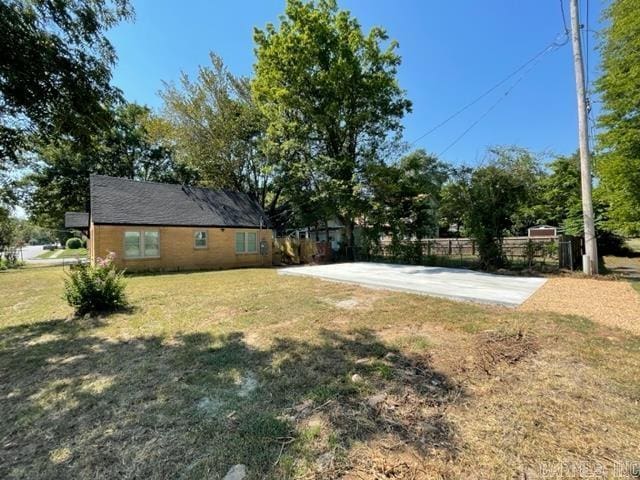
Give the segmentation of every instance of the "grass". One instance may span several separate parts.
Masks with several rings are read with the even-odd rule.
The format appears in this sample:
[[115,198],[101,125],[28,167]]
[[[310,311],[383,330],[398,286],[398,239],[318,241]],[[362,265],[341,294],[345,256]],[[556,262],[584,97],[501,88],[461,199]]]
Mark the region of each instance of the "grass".
[[44,252],[37,256],[38,259],[43,259],[58,258],[60,259],[67,258],[87,257],[87,248],[80,248],[78,249],[49,250]]
[[249,478],[538,478],[540,472],[563,468],[627,468],[623,462],[638,459],[640,338],[578,317],[524,312],[277,275],[271,269],[136,276],[128,277],[129,310],[101,318],[75,318],[61,299],[63,272],[60,266],[0,272],[0,478],[221,478],[234,463],[246,464]]
[[626,240],[626,245],[632,250],[636,252],[640,253],[640,238],[632,238]]

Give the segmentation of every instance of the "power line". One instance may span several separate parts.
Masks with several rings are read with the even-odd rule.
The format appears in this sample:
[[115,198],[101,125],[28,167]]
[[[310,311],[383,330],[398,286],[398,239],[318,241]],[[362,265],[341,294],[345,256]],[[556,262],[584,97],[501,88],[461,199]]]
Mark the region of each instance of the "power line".
[[590,87],[589,80],[589,57],[590,59],[589,42],[590,37],[589,28],[589,0],[585,0],[586,2],[586,22],[585,35],[586,49],[585,47],[586,55],[586,79],[587,91]]
[[565,34],[567,34],[569,31],[566,20],[564,5],[563,0],[560,0],[560,6],[562,18],[564,29]]
[[[455,145],[470,131],[502,102],[515,88],[526,76],[530,72],[534,69],[537,64],[541,61],[542,57],[541,57],[527,69],[523,73],[490,107],[473,122],[457,137],[445,149],[440,152],[438,156],[441,157],[451,148]],[[553,47],[555,51],[562,45]]]
[[566,32],[564,34],[565,39],[558,41],[559,35],[548,45],[497,83],[473,100],[430,129],[410,143],[409,147],[414,145],[424,138],[437,130],[478,102],[497,89],[508,81],[521,71],[550,51],[566,44],[569,38]]

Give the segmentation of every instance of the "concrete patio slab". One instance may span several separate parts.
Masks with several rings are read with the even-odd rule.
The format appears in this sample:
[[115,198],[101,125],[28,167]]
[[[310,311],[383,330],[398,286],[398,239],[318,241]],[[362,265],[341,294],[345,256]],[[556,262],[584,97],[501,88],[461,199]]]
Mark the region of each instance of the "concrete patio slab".
[[331,281],[351,283],[373,288],[393,290],[459,300],[502,305],[516,307],[522,303],[546,282],[546,278],[497,275],[464,269],[358,262],[313,266],[299,266],[280,269],[278,274],[316,277]]

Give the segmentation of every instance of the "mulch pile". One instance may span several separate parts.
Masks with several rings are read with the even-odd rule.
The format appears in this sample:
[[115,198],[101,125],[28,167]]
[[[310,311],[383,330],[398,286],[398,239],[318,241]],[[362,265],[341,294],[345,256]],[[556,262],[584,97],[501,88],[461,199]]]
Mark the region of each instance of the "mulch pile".
[[606,325],[625,329],[640,336],[640,295],[632,287],[630,283],[623,281],[612,281],[595,279],[575,278],[551,278],[519,308],[523,311],[540,311],[581,316]]

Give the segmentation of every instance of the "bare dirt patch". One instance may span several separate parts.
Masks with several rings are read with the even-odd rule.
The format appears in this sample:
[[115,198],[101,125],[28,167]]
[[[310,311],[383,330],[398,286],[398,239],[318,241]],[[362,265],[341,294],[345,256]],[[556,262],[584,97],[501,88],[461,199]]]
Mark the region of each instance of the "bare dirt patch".
[[622,328],[640,335],[640,297],[633,289],[630,283],[622,281],[610,281],[593,279],[561,278],[551,278],[518,309],[522,311],[535,312],[552,312],[567,315],[578,315],[609,326]]
[[536,338],[532,335],[521,329],[513,332],[487,331],[478,334],[477,353],[477,365],[489,375],[501,364],[508,365],[514,365],[526,357],[536,352],[539,347]]

